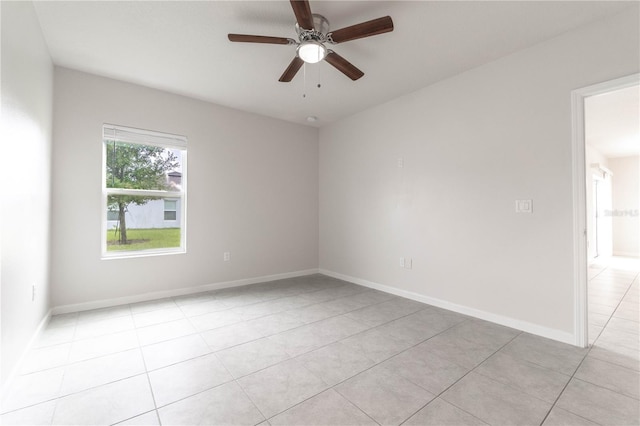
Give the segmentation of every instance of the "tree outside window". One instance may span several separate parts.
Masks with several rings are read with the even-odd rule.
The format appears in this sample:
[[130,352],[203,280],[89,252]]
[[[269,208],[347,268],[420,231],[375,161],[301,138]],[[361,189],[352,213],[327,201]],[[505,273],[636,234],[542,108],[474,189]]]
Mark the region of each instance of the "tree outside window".
[[184,252],[184,221],[186,162],[186,139],[182,137],[116,126],[105,126],[103,130],[104,158],[104,182],[103,193],[106,210],[103,255],[110,257],[114,254],[119,256],[173,252]]

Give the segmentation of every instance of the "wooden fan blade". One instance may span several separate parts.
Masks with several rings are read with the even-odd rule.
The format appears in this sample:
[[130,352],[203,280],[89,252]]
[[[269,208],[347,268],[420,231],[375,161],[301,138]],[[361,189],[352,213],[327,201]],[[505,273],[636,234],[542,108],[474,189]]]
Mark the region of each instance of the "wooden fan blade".
[[291,5],[295,14],[298,25],[302,28],[308,30],[313,30],[314,28],[313,18],[308,0],[290,0]]
[[325,59],[326,61],[354,81],[362,77],[364,73],[348,61],[333,51],[330,50]]
[[388,16],[380,18],[343,28],[329,33],[333,42],[340,43],[352,40],[371,36],[393,31],[394,28],[392,19]]
[[242,42],[259,43],[288,45],[292,42],[294,43],[296,42],[292,39],[280,37],[260,36],[256,35],[234,34],[228,34],[228,39],[233,42]]
[[282,75],[279,80],[281,82],[290,82],[297,73],[302,66],[304,61],[297,56],[296,55]]

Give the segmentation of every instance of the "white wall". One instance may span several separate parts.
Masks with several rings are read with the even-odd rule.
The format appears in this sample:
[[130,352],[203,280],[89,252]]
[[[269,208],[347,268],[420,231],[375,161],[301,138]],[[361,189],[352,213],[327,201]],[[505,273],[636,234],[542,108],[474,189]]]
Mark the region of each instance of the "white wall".
[[640,208],[640,155],[608,159],[613,175],[613,254],[623,256],[640,256],[640,219],[638,215]]
[[[637,8],[624,14],[577,30],[433,85],[320,129],[320,268],[449,303],[456,308],[565,341],[573,342],[574,298],[573,288],[571,111],[570,92],[575,89],[637,72],[639,63],[638,17]],[[515,199],[533,199],[533,214],[515,214]],[[399,257],[413,258],[413,270],[399,268]],[[397,168],[398,157],[404,157],[404,168]]]
[[[164,291],[241,279],[318,268],[318,133],[315,129],[246,113],[144,87],[61,68],[55,68],[52,241],[52,304],[58,306]],[[187,254],[112,260],[100,260],[101,176],[101,135],[103,122],[182,135],[188,138]],[[231,251],[231,262],[223,262],[223,251]]]
[[[594,201],[595,194],[594,193],[593,183],[594,179],[599,179],[601,185],[605,185],[609,196],[605,200],[599,199],[600,210],[604,208],[608,210],[612,209],[611,200],[611,176],[604,174],[598,169],[591,166],[596,163],[606,168],[609,168],[608,159],[599,151],[595,148],[587,144],[585,148],[586,194],[586,209],[587,239],[588,243],[587,248],[589,261],[595,259],[596,255],[601,256],[612,256],[612,225],[611,218],[604,215],[603,211],[600,212],[600,227],[596,228]],[[608,241],[604,242],[600,240],[603,238],[596,239],[596,229],[598,229],[601,237],[605,235]],[[590,118],[587,114],[586,119],[587,126]],[[598,251],[596,245],[600,246]],[[605,228],[603,233],[603,223]]]
[[[1,349],[1,382],[4,384],[49,309],[49,229],[51,140],[53,68],[32,4],[24,2],[2,2],[1,13],[1,62],[2,116],[1,121],[0,214]],[[36,287],[35,301],[31,300],[31,285]]]

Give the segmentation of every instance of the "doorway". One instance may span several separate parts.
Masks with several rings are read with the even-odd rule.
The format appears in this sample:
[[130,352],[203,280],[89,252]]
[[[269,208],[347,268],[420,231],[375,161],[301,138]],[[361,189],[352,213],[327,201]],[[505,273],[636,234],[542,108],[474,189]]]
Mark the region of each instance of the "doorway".
[[[593,197],[592,210],[593,214],[591,216],[594,224],[593,239],[593,251],[594,249],[593,258],[599,258],[601,250],[599,250],[598,243],[599,242],[598,235],[599,226],[598,225],[599,213],[598,215],[599,207],[598,200],[600,195],[598,194],[599,188],[603,185],[598,185],[599,179],[593,177],[592,182],[593,180],[592,190],[594,195]],[[589,233],[587,230],[587,236]],[[590,245],[588,240],[588,246]]]
[[[634,257],[638,256],[637,240],[630,245],[635,249],[628,251],[616,250],[615,235],[624,235],[618,229],[632,229],[637,226],[638,218],[626,221],[619,220],[621,215],[637,213],[637,194],[635,199],[627,197],[625,203],[630,205],[620,209],[621,194],[633,192],[637,193],[637,164],[640,160],[633,162],[640,152],[640,140],[636,140],[639,136],[635,134],[632,142],[634,153],[623,153],[613,152],[614,147],[603,148],[602,141],[594,142],[594,135],[603,134],[603,140],[613,140],[616,131],[610,131],[616,120],[601,120],[611,126],[607,132],[600,128],[594,131],[589,115],[590,104],[597,105],[614,98],[613,93],[629,93],[635,97],[635,109],[630,115],[638,129],[637,97],[640,73],[572,91],[573,135],[573,192],[574,218],[574,251],[575,337],[575,345],[586,348],[589,343],[589,305],[595,313],[598,304],[589,304],[588,293],[588,281],[600,272],[622,263],[613,255],[621,255],[629,258],[631,262],[621,262],[634,269],[638,263]],[[616,159],[627,155],[636,155],[626,162],[636,166],[636,187],[630,186],[618,191],[618,197],[616,197],[616,173],[609,168],[610,158],[617,157],[612,163],[620,164],[624,161]],[[617,306],[617,302],[608,300],[611,315]],[[614,269],[609,269],[608,274],[618,277]],[[622,176],[630,173],[623,171],[617,181],[622,182]],[[635,275],[630,271],[621,275]],[[624,247],[623,243],[618,241],[617,246]],[[607,107],[600,110],[607,112]],[[632,221],[634,226],[628,226]]]
[[596,164],[596,166],[592,165],[589,170],[591,173],[591,194],[592,202],[587,201],[587,214],[591,221],[591,227],[587,222],[587,234],[588,256],[589,262],[613,255],[612,212],[612,173],[607,169],[603,169],[601,165]]

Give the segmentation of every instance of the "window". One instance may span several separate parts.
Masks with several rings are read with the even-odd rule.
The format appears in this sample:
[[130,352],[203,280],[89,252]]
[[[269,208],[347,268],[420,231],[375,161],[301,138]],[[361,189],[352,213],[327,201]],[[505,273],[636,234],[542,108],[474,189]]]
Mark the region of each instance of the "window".
[[164,220],[167,221],[175,221],[177,218],[176,212],[177,208],[177,200],[169,200],[165,199],[164,202]]
[[134,256],[186,252],[185,236],[186,174],[187,141],[186,137],[112,125],[103,125],[103,221],[102,236],[103,258]]

